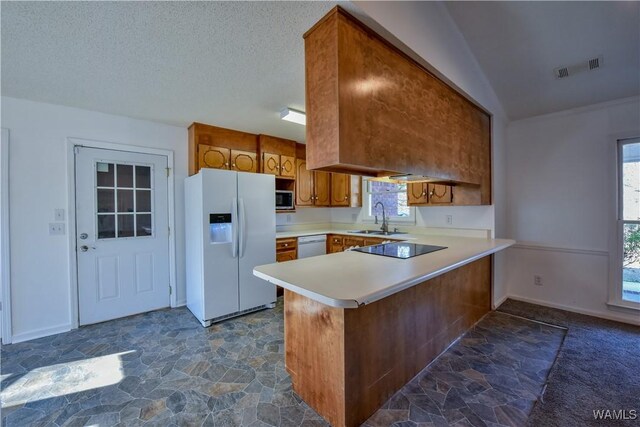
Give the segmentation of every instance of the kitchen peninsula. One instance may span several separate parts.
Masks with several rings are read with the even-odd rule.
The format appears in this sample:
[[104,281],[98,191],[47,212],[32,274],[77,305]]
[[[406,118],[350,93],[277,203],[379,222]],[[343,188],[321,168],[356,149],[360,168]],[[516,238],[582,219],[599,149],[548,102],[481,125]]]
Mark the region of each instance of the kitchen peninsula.
[[416,243],[445,246],[443,250],[407,259],[399,259],[351,251],[256,267],[253,274],[285,289],[285,362],[295,391],[333,426],[353,426],[361,424],[391,396],[491,309],[492,255],[516,243],[511,240],[438,236],[403,235],[403,239]]

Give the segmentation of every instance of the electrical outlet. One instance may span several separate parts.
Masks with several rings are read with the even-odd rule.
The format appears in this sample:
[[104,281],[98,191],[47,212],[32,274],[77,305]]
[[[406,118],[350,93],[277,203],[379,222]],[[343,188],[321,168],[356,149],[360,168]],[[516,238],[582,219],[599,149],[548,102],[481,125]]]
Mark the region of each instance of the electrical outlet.
[[49,223],[49,235],[64,235],[65,233],[65,224],[63,223]]
[[451,215],[446,215],[446,224],[450,225],[453,224],[453,216]]
[[542,277],[538,275],[534,275],[534,285],[537,286],[543,286],[543,281]]
[[65,210],[63,209],[55,209],[54,212],[54,217],[55,221],[65,221]]

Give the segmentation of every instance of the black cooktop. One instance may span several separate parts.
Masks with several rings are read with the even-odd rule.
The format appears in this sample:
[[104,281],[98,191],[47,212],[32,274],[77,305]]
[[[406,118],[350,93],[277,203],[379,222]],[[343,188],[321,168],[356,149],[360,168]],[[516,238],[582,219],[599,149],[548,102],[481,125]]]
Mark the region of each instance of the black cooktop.
[[356,248],[353,250],[365,253],[404,259],[426,254],[448,248],[446,247],[402,242],[394,242],[392,243],[388,243],[371,246]]

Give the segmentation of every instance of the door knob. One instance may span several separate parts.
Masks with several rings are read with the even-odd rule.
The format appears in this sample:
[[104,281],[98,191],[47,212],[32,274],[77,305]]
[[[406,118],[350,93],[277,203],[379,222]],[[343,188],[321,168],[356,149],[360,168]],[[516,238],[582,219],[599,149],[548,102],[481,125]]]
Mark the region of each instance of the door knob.
[[[87,252],[90,248],[86,245],[84,245],[80,247],[80,250],[83,252]],[[91,247],[91,249],[95,249],[95,247]]]

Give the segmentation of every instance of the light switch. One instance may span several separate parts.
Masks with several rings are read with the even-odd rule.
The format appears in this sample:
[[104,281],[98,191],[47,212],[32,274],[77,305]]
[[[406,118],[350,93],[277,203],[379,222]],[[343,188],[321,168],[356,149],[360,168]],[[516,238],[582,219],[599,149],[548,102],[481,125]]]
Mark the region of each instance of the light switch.
[[65,221],[65,210],[63,209],[55,209],[54,213],[54,217],[55,221]]
[[49,235],[64,235],[65,233],[65,223],[49,223]]

